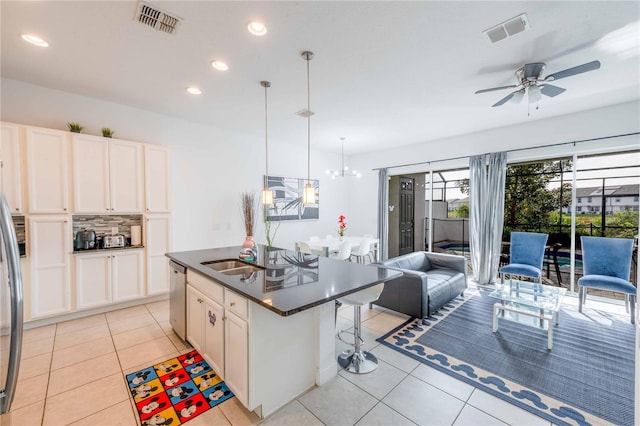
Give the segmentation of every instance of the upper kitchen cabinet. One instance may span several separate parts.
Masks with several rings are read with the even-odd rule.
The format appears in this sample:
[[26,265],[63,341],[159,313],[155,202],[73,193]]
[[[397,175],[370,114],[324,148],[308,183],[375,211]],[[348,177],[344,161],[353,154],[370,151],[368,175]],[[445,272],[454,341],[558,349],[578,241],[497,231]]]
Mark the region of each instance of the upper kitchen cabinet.
[[68,191],[67,132],[31,127],[25,128],[26,136],[26,155],[28,202],[28,212],[33,213],[65,213],[69,212],[68,197]]
[[20,126],[2,122],[1,129],[0,150],[1,179],[0,179],[2,191],[5,195],[12,213],[24,213],[24,208],[22,198],[22,183],[21,185],[22,174],[21,161]]
[[107,139],[86,135],[73,135],[72,140],[73,159],[74,213],[100,213],[107,212],[130,213],[140,213],[142,209],[142,145],[138,143],[112,139]]
[[171,211],[171,190],[170,167],[170,154],[169,149],[161,146],[153,145],[145,145],[144,149],[145,163],[145,183],[146,205],[146,212],[151,213],[167,213]]

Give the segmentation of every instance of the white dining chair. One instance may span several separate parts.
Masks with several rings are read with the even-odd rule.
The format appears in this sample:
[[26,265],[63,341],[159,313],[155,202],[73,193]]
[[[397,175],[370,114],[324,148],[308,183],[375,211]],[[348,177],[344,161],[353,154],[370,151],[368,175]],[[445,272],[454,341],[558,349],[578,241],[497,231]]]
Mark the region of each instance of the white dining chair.
[[363,239],[360,244],[356,250],[352,250],[351,257],[355,257],[358,263],[365,263],[365,257],[369,257],[370,263],[372,263],[371,252],[371,241],[368,239]]
[[298,251],[305,254],[312,254],[311,248],[310,247],[308,243],[303,241],[300,241],[296,244],[298,244]]
[[332,259],[343,260],[350,260],[351,254],[351,242],[345,241],[343,241],[340,245],[339,251],[337,253],[330,256]]

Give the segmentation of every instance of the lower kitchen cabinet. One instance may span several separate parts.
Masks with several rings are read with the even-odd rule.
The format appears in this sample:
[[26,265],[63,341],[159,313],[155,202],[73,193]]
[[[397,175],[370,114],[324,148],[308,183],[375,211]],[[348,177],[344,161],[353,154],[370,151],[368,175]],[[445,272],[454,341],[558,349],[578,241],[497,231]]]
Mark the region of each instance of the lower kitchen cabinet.
[[243,404],[248,406],[248,323],[232,312],[226,309],[225,314],[225,333],[224,337],[225,359],[225,382]]
[[169,289],[169,268],[168,259],[164,254],[171,251],[171,215],[152,214],[146,216],[146,226],[144,232],[145,237],[147,280],[146,286],[148,296],[167,293]]
[[142,287],[143,279],[143,250],[129,250],[120,252],[81,254],[75,256],[76,309],[84,309],[102,306],[111,303],[116,303],[142,297],[143,293]]
[[29,319],[36,319],[49,316],[67,313],[71,311],[70,296],[70,254],[71,229],[69,216],[33,216],[28,219],[29,228],[30,272],[30,286],[29,291],[31,315]]
[[187,289],[187,339],[192,345],[205,359],[221,378],[225,379],[224,350],[224,310],[222,305],[212,300],[188,284]]

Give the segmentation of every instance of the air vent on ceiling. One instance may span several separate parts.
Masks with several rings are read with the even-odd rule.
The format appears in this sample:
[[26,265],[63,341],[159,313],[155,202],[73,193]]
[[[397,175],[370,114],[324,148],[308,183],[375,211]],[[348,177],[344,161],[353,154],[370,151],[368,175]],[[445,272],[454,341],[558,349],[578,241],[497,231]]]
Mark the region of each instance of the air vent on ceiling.
[[492,44],[514,35],[527,30],[530,28],[528,18],[526,12],[516,17],[508,20],[498,25],[484,31],[482,32],[487,35]]
[[173,34],[176,32],[177,28],[181,21],[181,18],[170,15],[156,7],[150,5],[150,4],[140,1],[138,5],[136,16],[137,21],[145,25],[155,29],[169,34]]

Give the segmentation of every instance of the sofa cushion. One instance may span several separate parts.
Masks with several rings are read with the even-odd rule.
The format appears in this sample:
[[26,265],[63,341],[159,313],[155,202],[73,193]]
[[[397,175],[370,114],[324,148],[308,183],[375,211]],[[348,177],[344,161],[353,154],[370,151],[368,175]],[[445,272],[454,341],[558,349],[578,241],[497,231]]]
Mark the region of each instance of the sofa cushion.
[[383,266],[393,268],[410,270],[417,271],[427,271],[431,269],[431,263],[427,257],[423,252],[415,252],[409,254],[386,260],[387,261],[380,262]]
[[427,290],[428,296],[429,312],[435,311],[463,292],[466,286],[466,280],[463,273],[450,269],[435,269],[426,272],[428,281]]

